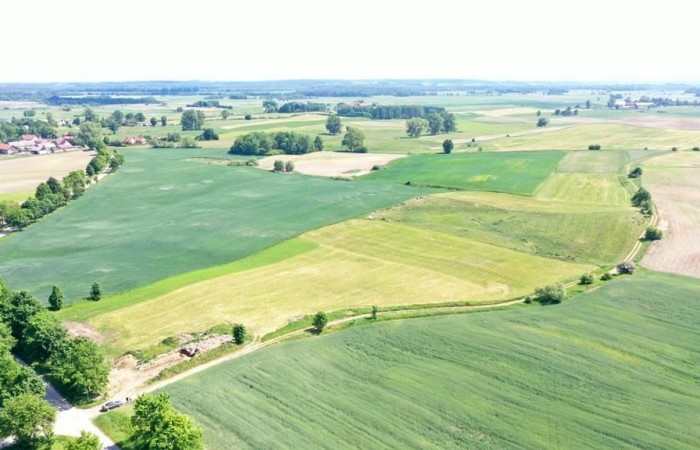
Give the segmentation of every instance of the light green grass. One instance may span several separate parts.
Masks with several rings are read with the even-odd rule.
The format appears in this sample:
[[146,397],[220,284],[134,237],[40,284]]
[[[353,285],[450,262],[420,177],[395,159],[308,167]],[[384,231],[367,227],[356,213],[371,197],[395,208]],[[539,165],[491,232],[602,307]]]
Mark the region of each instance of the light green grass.
[[591,266],[555,261],[443,233],[375,220],[353,220],[306,233],[301,239],[312,241],[318,248],[270,265],[193,284],[156,298],[91,318],[88,322],[110,337],[109,343],[117,352],[146,347],[178,333],[205,330],[221,322],[242,323],[254,333],[264,334],[281,327],[291,320],[321,310],[329,311],[378,305],[385,306],[466,301],[477,303],[508,299],[528,294],[537,287],[566,279],[573,279],[591,270]]
[[[690,148],[700,144],[700,131],[674,130],[605,123],[599,124],[573,125],[560,130],[494,140],[484,143],[484,148],[490,150],[586,150],[590,144],[598,144],[603,147],[603,151],[612,150],[640,150],[646,148],[653,150],[669,150],[674,146],[681,148]],[[556,120],[550,126],[556,126]]]
[[375,214],[376,218],[385,218],[394,222],[450,233],[475,241],[483,242],[537,255],[593,264],[613,264],[625,257],[644,229],[646,221],[639,211],[630,207],[612,207],[606,204],[579,204],[536,198],[517,197],[505,194],[451,193],[414,200]]
[[587,173],[553,173],[546,181],[539,186],[535,193],[536,197],[581,203],[590,203],[620,206],[629,206],[632,193],[626,182],[623,186],[624,176],[615,174]]
[[627,154],[623,152],[603,151],[574,151],[568,153],[560,162],[555,171],[562,173],[619,173],[627,162],[628,158]]
[[26,191],[24,192],[0,193],[0,202],[22,202],[26,200],[30,197],[34,195],[34,191]]
[[603,448],[694,449],[700,447],[700,431],[696,420],[700,405],[697,330],[700,281],[656,274],[639,274],[604,287],[559,306],[520,308],[515,310],[381,323],[271,347],[200,373],[166,388],[177,408],[192,416],[204,427],[206,446],[211,450],[235,448],[481,448],[506,449]]
[[537,187],[543,182],[565,155],[563,152],[520,152],[514,153],[503,152],[499,153],[467,153],[428,155],[414,155],[394,161],[384,170],[374,172],[362,178],[364,182],[381,180],[397,183],[405,183],[468,190],[493,191],[525,195],[532,195]]
[[308,230],[361,215],[421,194],[423,190],[384,183],[353,183],[300,175],[280,175],[257,169],[198,164],[188,159],[197,156],[225,155],[221,150],[129,150],[127,154],[127,163],[116,173],[109,176],[79,199],[19,233],[15,233],[0,240],[0,274],[15,289],[25,289],[42,298],[47,298],[53,283],[64,289],[68,303],[86,296],[93,281],[99,282],[104,295],[111,295],[143,286],[168,277],[229,262],[252,254]]

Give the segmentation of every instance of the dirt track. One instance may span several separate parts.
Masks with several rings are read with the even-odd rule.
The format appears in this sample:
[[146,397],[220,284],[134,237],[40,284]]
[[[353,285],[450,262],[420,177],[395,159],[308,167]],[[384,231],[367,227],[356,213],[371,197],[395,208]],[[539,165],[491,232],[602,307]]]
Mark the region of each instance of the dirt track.
[[652,244],[642,261],[642,265],[653,270],[681,274],[700,278],[700,152],[672,154],[652,160],[645,168],[643,179],[645,187],[651,192],[653,200],[656,206],[659,219],[658,225],[664,233],[663,239]]

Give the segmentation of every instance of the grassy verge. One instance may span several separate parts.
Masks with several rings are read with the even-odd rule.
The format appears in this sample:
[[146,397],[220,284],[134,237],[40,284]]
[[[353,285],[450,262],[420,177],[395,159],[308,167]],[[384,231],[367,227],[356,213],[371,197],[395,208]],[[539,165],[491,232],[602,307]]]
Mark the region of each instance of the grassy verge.
[[123,450],[137,450],[129,441],[133,431],[130,420],[133,410],[133,405],[128,405],[119,409],[104,413],[94,419],[94,424],[111,439]]
[[162,380],[167,379],[196,367],[217,359],[226,355],[240,350],[243,347],[232,342],[226,342],[218,347],[203,353],[193,358],[163,370],[155,377],[148,381],[150,383],[154,383]]

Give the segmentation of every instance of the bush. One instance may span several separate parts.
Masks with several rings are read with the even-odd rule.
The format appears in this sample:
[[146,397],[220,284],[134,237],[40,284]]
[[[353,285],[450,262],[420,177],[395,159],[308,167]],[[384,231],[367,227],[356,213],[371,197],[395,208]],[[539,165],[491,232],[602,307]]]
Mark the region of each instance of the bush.
[[324,312],[320,311],[314,315],[312,323],[314,328],[316,332],[320,334],[328,323],[328,318],[327,316]]
[[593,283],[594,279],[592,275],[590,274],[585,274],[580,277],[579,284],[582,285],[589,285]]
[[250,114],[245,114],[244,119],[247,121],[252,120],[252,115]]
[[678,151],[678,148],[676,147],[672,147],[672,149],[671,150],[675,152],[676,151]]
[[285,164],[284,168],[285,172],[293,172],[295,168],[293,161],[287,161]]
[[273,171],[277,172],[281,172],[283,171],[285,166],[283,161],[279,160],[275,160],[273,164]]
[[654,226],[648,226],[645,233],[644,238],[644,240],[648,241],[652,241],[659,240],[662,238],[663,234],[662,230]]
[[219,140],[219,137],[217,133],[211,128],[205,128],[202,134],[198,135],[195,139],[199,141],[204,141]]
[[450,154],[454,147],[453,141],[450,139],[446,139],[442,144],[443,150],[445,154]]
[[700,151],[700,147],[696,146],[692,148],[692,151]]
[[636,178],[642,175],[642,168],[640,167],[636,167],[628,174],[628,178]]
[[556,304],[560,303],[566,299],[566,291],[562,285],[550,285],[543,288],[538,288],[535,293],[538,302],[543,305]]
[[632,196],[632,204],[635,206],[642,206],[643,202],[651,200],[651,195],[647,190],[643,188],[639,188],[637,192]]
[[549,120],[545,118],[541,117],[540,117],[537,122],[537,127],[545,127],[549,124]]
[[636,268],[635,264],[633,262],[629,261],[625,261],[620,263],[616,266],[618,273],[623,274],[633,274]]
[[607,272],[603,274],[600,279],[603,281],[607,281],[612,279],[612,275],[608,272]]
[[588,146],[588,150],[594,151],[598,151],[601,150],[601,145],[597,144],[593,144]]
[[385,166],[383,165],[373,165],[371,169],[371,171],[375,171],[384,170],[385,168]]

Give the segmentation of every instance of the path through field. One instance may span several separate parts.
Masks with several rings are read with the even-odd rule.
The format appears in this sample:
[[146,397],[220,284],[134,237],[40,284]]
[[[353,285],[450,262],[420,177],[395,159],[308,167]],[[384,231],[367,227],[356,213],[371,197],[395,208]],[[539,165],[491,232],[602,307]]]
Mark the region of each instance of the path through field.
[[659,218],[658,226],[664,231],[663,239],[652,244],[642,261],[644,266],[653,270],[681,274],[700,278],[700,175],[700,154],[693,152],[691,153],[677,153],[653,159],[646,164],[643,181],[645,186],[651,193]]

